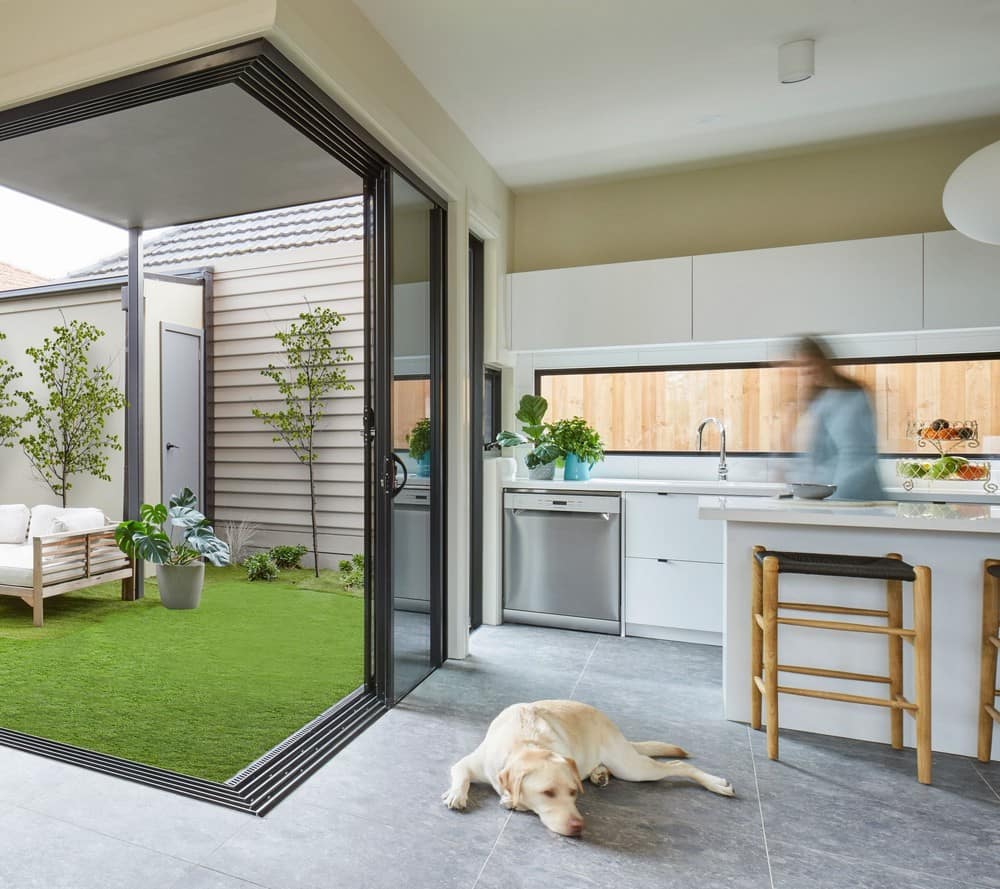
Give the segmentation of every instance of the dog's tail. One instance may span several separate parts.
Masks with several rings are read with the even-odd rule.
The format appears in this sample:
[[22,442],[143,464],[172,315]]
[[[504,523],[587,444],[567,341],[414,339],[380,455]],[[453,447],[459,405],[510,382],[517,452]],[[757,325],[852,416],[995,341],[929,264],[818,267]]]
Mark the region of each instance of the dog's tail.
[[637,752],[646,756],[653,757],[686,758],[689,756],[688,752],[678,746],[657,741],[641,741],[639,742],[631,742],[632,746]]

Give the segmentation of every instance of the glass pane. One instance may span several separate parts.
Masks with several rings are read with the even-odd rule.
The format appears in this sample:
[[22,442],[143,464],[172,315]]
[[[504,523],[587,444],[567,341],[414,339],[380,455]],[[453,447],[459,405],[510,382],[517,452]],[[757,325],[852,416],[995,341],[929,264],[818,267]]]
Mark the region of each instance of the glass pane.
[[398,700],[427,675],[432,668],[431,605],[432,576],[431,545],[433,486],[439,481],[431,475],[432,416],[431,389],[432,312],[431,307],[431,213],[434,205],[397,175],[392,176],[392,277],[393,329],[392,444],[395,455],[406,467],[406,482],[392,502],[392,547],[394,692]]

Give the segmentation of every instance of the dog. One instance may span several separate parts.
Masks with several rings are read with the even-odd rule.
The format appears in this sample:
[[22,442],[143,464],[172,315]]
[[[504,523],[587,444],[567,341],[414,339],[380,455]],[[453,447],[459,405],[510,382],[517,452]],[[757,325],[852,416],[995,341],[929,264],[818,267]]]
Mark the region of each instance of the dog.
[[687,777],[720,796],[734,796],[730,782],[681,761],[662,762],[652,757],[688,757],[688,752],[674,745],[657,741],[629,742],[611,719],[594,707],[570,700],[548,700],[511,705],[494,718],[481,745],[451,767],[451,785],[441,798],[450,809],[463,810],[467,805],[470,783],[491,783],[505,808],[536,813],[549,830],[565,836],[581,836],[585,823],[577,807],[577,798],[583,791],[584,776],[595,786],[606,786],[612,776],[628,781],[655,781],[670,777]]

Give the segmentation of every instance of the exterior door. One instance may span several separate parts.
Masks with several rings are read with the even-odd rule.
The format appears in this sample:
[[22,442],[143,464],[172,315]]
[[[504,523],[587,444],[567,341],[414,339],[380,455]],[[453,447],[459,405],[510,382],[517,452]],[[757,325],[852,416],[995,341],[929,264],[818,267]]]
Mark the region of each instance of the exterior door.
[[204,399],[202,362],[204,337],[203,331],[177,325],[161,323],[160,395],[161,399],[161,502],[168,503],[170,497],[188,487],[203,501],[203,435]]

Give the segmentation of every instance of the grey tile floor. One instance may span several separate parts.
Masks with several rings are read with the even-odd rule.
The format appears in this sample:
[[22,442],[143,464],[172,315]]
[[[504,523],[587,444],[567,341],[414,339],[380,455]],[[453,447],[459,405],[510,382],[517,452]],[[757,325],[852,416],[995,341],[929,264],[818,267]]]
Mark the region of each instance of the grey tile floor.
[[[781,763],[767,761],[761,735],[721,719],[720,651],[707,647],[508,626],[478,630],[467,661],[449,663],[265,818],[257,819],[0,748],[0,886],[4,889],[329,889],[575,889],[585,887],[681,889],[848,889],[1000,887],[1000,762],[987,767],[959,757],[935,756],[935,786],[916,784],[912,752],[793,733],[783,735]],[[589,788],[580,806],[588,821],[585,837],[576,841],[549,834],[531,814],[506,812],[488,787],[474,788],[468,813],[448,812],[439,801],[450,763],[473,748],[496,711],[514,701],[570,696],[601,706],[633,738],[660,738],[692,750],[696,764],[733,780],[738,796],[730,801],[684,783],[630,784],[614,781],[605,789]]]

